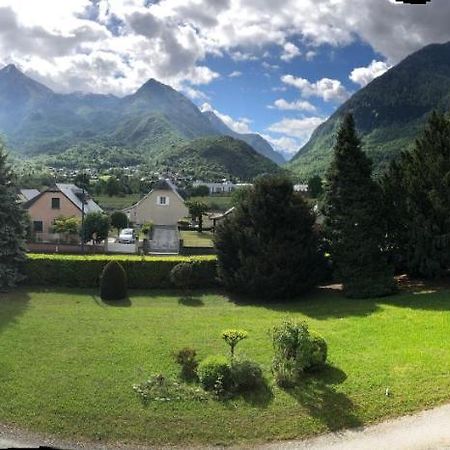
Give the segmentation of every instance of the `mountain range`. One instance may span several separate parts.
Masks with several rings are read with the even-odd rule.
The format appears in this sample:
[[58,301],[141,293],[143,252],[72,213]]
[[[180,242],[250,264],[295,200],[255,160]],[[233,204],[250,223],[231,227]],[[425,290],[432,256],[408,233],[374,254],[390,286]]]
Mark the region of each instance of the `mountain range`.
[[333,115],[316,129],[309,140],[287,165],[300,178],[307,179],[312,175],[318,174],[323,175],[330,161],[335,133],[343,115],[349,111],[353,114],[357,129],[363,141],[363,147],[374,162],[375,171],[383,171],[389,161],[413,144],[415,138],[423,127],[424,123],[432,110],[450,111],[450,42],[443,44],[431,44],[414,53],[357,92],[347,101],[339,107]]
[[[13,65],[9,65],[0,70],[0,132],[6,137],[8,146],[12,150],[27,157],[58,155],[60,162],[62,155],[74,156],[74,148],[78,155],[95,147],[119,154],[123,154],[144,162],[163,165],[168,163],[165,159],[166,153],[173,160],[174,149],[185,149],[187,144],[194,139],[198,140],[192,148],[199,149],[201,142],[210,147],[213,138],[228,136],[240,142],[236,144],[231,140],[218,140],[223,152],[230,146],[235,157],[240,157],[236,153],[238,147],[242,147],[242,158],[249,158],[249,150],[257,153],[250,163],[258,167],[265,167],[265,171],[276,171],[276,165],[284,162],[283,157],[273,149],[269,143],[257,134],[240,134],[233,131],[213,113],[203,113],[186,97],[172,88],[153,79],[149,80],[131,95],[120,97],[109,95],[72,93],[68,94],[59,94],[27,76]],[[241,172],[236,173],[231,169],[230,175],[239,177]],[[199,138],[212,138],[206,141]]]

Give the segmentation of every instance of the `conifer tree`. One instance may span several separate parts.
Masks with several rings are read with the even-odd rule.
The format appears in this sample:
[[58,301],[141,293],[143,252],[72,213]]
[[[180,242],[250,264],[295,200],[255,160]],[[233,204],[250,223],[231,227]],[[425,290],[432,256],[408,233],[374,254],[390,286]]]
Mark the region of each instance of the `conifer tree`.
[[[431,278],[442,276],[450,268],[450,121],[441,113],[433,112],[421,136],[416,140],[414,148],[409,152],[403,153],[399,161],[393,163],[384,183],[385,200],[394,211],[391,230],[392,245],[405,261],[407,270],[410,275]],[[400,198],[395,198],[394,189]]]
[[337,277],[343,284],[345,294],[349,297],[361,298],[383,296],[393,292],[394,286],[392,271],[383,252],[385,241],[385,223],[382,216],[381,202],[382,198],[380,188],[372,178],[372,163],[361,148],[361,142],[357,135],[352,115],[347,114],[338,132],[334,150],[334,158],[327,172],[324,203],[325,227],[326,234],[329,240],[331,257],[333,261]]
[[288,298],[301,294],[317,283],[321,268],[321,257],[318,248],[318,237],[314,227],[315,217],[310,208],[300,195],[294,192],[292,183],[289,179],[277,176],[264,176],[257,180],[253,188],[248,189],[245,196],[239,201],[234,210],[217,228],[215,235],[215,243],[218,254],[218,270],[220,279],[228,289],[264,300]]
[[6,290],[13,287],[24,278],[23,274],[26,257],[24,245],[24,241],[26,233],[26,219],[24,211],[17,201],[17,190],[14,182],[14,178],[10,167],[7,163],[7,156],[3,142],[0,141],[0,290]]

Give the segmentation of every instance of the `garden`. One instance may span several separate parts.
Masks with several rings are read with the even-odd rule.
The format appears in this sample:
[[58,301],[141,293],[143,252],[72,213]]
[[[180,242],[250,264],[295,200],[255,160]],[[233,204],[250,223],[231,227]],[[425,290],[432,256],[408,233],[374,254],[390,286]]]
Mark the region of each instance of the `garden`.
[[[102,302],[96,290],[32,288],[1,294],[0,309],[0,405],[0,422],[63,436],[105,441],[144,442],[148,444],[226,444],[298,438],[373,422],[417,410],[447,401],[450,387],[450,348],[441,344],[447,340],[450,325],[449,290],[425,286],[411,286],[395,297],[354,301],[342,296],[341,292],[330,288],[319,289],[308,296],[288,303],[280,302],[260,305],[215,292],[191,291],[189,297],[178,291],[130,291],[128,299],[121,302]],[[214,354],[229,359],[230,350],[221,333],[226,329],[245,329],[248,336],[235,347],[235,359],[253,361],[261,367],[264,381],[256,390],[238,393],[230,397],[218,398],[212,392],[144,402],[133,386],[160,375],[194,389],[201,389],[198,383],[184,381],[173,353],[188,346],[196,351],[199,362]],[[279,387],[275,381],[272,371],[274,352],[270,331],[286,319],[307,323],[310,329],[324,337],[328,344],[328,363],[322,370],[304,374],[295,387]]]

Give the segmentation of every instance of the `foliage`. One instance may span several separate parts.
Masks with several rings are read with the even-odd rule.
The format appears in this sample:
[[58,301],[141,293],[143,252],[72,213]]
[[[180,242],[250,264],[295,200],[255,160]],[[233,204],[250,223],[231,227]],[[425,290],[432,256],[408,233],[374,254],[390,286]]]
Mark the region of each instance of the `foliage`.
[[143,224],[141,228],[141,232],[147,236],[151,236],[154,226],[153,222],[147,222]]
[[230,346],[230,352],[232,361],[234,357],[235,348],[239,342],[240,342],[248,337],[248,332],[244,330],[240,329],[227,329],[222,332],[222,337],[226,343]]
[[185,347],[174,354],[175,362],[181,366],[181,378],[189,381],[197,379],[197,369],[198,365],[197,354],[196,350],[191,348]]
[[99,212],[93,212],[85,215],[84,222],[81,232],[82,238],[86,242],[93,240],[97,243],[99,243],[107,238],[109,233],[110,225],[110,220],[109,216],[103,213]]
[[80,220],[74,216],[68,217],[60,216],[55,219],[52,228],[53,232],[55,233],[78,234],[80,227]]
[[213,391],[219,396],[232,390],[233,386],[233,381],[231,367],[230,363],[225,356],[218,355],[216,356],[209,356],[200,362],[197,371],[200,382],[204,389],[209,391]]
[[25,248],[25,239],[27,231],[27,219],[24,211],[17,202],[17,191],[13,174],[7,162],[7,154],[3,143],[0,139],[0,291],[12,288],[23,279],[24,266],[26,261]]
[[235,207],[239,205],[244,202],[248,194],[249,195],[252,191],[252,187],[248,186],[245,186],[245,187],[234,189],[231,195],[231,206]]
[[311,196],[313,198],[320,198],[323,193],[323,188],[322,179],[320,176],[316,175],[308,179],[308,192]]
[[215,235],[215,244],[218,255],[218,271],[220,279],[228,289],[263,299],[291,298],[300,295],[315,285],[320,276],[322,265],[322,257],[319,252],[319,239],[314,227],[315,217],[305,200],[293,190],[293,186],[290,180],[284,177],[265,176],[258,179],[245,198],[226,219],[218,225]]
[[234,360],[231,365],[232,379],[233,379],[234,389],[237,392],[242,392],[255,390],[259,387],[263,385],[264,379],[262,371],[260,366],[256,363],[252,361],[246,360]]
[[40,286],[57,286],[91,288],[98,287],[99,278],[107,262],[111,260],[119,261],[127,273],[128,287],[134,289],[144,289],[167,288],[171,287],[170,272],[174,266],[181,262],[193,261],[193,282],[192,287],[204,288],[216,286],[216,258],[212,256],[200,256],[189,258],[181,256],[171,257],[149,257],[101,255],[85,256],[54,254],[50,255],[42,254],[29,254],[25,269],[28,284]]
[[83,172],[79,172],[75,177],[73,181],[75,185],[87,191],[89,191],[90,185],[90,180],[91,178],[89,174]]
[[114,211],[111,215],[110,220],[111,226],[116,229],[119,235],[121,229],[126,228],[128,225],[128,218],[126,214],[124,212],[120,211]]
[[133,389],[140,398],[142,402],[146,405],[151,402],[159,402],[190,401],[204,401],[208,400],[208,396],[199,388],[191,387],[172,379],[168,378],[162,374],[158,374],[141,383],[133,385]]
[[203,216],[208,210],[208,206],[206,203],[199,201],[187,201],[185,204],[188,209],[193,221],[199,220],[198,221],[198,231],[201,232],[203,231]]
[[440,113],[434,112],[430,116],[426,126],[410,152],[404,152],[398,160],[392,164],[389,171],[383,180],[386,207],[391,211],[388,236],[394,260],[402,262],[409,274],[427,278],[443,277],[450,267],[450,198],[448,194],[450,187],[450,119]]
[[127,278],[125,270],[118,261],[111,261],[106,264],[103,270],[100,280],[100,297],[104,300],[124,300],[127,296]]
[[190,196],[194,196],[205,197],[209,196],[210,192],[208,186],[204,185],[198,185],[200,186],[192,187],[190,191]]
[[178,288],[188,291],[194,283],[193,274],[193,264],[190,262],[181,262],[172,268],[170,275],[170,279],[173,284]]
[[290,387],[297,384],[302,373],[308,370],[315,370],[319,369],[325,365],[327,356],[327,345],[325,340],[321,337],[315,334],[311,334],[306,323],[300,323],[293,320],[283,320],[281,324],[273,327],[271,331],[272,340],[274,351],[274,356],[272,364],[272,368],[277,384],[283,387]]
[[348,114],[345,118],[338,132],[334,152],[334,158],[327,173],[323,211],[325,216],[325,232],[330,244],[330,252],[337,278],[343,283],[344,290],[347,296],[359,298],[389,295],[394,291],[392,269],[388,263],[384,249],[386,245],[385,239],[386,229],[382,207],[382,197],[380,188],[372,178],[372,167],[371,162],[361,149],[360,141],[356,133],[352,116]]

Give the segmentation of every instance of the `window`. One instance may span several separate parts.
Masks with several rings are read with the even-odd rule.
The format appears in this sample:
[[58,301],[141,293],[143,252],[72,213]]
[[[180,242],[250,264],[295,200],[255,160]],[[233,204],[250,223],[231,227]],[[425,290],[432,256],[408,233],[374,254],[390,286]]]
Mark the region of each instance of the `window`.
[[43,232],[43,222],[41,221],[33,221],[33,231],[37,233],[42,232]]
[[157,200],[157,204],[161,206],[167,206],[169,203],[169,198],[165,196],[158,196]]
[[52,209],[60,209],[60,198],[53,198],[52,197],[51,202]]

